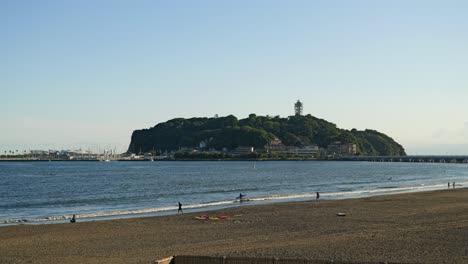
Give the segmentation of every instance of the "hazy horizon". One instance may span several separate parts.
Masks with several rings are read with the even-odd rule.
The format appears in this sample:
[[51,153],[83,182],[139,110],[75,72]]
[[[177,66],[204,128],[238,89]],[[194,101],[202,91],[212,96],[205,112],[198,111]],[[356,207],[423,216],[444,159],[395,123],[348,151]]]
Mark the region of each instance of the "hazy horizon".
[[246,118],[250,113],[285,117],[293,114],[293,105],[299,98],[304,104],[304,113],[329,121],[344,129],[373,129],[386,134],[402,145],[408,154],[468,155],[468,63],[468,1],[394,1],[390,2],[362,1],[241,1],[231,2],[205,1],[201,2],[115,1],[0,1],[0,58],[0,85],[2,110],[0,114],[0,151],[29,149],[116,148],[120,152],[127,151],[132,131],[150,127],[173,118],[209,117],[233,114],[239,118]]

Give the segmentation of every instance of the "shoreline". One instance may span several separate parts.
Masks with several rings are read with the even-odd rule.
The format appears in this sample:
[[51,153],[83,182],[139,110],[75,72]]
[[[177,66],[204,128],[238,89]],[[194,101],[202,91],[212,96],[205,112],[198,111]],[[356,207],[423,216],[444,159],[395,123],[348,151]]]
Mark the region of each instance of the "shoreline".
[[[193,255],[271,257],[351,261],[379,261],[417,263],[468,263],[468,188],[374,196],[354,199],[276,203],[228,208],[175,215],[94,221],[62,224],[24,225],[4,226],[0,228],[0,259],[8,263],[22,263],[30,261],[37,263],[56,263],[63,262],[86,263],[150,263],[157,259],[173,255]],[[227,220],[194,220],[195,215],[224,216],[233,217]],[[346,217],[338,217],[336,213],[346,213]]]
[[[244,206],[255,206],[282,203],[307,202],[314,199],[317,193],[301,193],[299,194],[286,194],[283,196],[252,197],[246,201],[240,203],[236,200],[230,200],[216,201],[211,203],[191,204],[184,204],[184,209],[189,213],[207,212]],[[335,201],[375,197],[387,195],[395,195],[409,193],[415,193],[433,191],[447,190],[444,183],[435,185],[423,186],[413,186],[390,188],[382,188],[363,190],[361,192],[351,191],[349,195],[344,192],[321,192],[321,201]],[[108,211],[89,213],[76,213],[77,219],[81,222],[100,221],[149,217],[167,216],[177,214],[177,206],[166,206],[151,208],[128,209],[128,211]],[[27,218],[1,219],[0,226],[29,225],[56,224],[68,223],[71,218],[72,214],[65,215],[54,215],[37,218]],[[463,188],[468,182],[461,182],[458,188]]]

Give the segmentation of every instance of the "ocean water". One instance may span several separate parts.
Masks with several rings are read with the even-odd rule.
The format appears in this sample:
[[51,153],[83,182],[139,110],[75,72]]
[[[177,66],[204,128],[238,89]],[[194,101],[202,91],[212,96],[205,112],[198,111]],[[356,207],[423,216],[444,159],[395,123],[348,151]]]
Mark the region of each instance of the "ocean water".
[[[185,212],[276,202],[311,200],[315,199],[315,192],[320,192],[320,199],[345,199],[394,193],[447,189],[447,182],[456,182],[456,187],[468,187],[468,164],[424,163],[343,162],[321,161],[215,162],[74,162],[0,162],[0,225],[67,222],[72,214],[76,214],[78,221],[170,214],[177,213],[177,202],[181,201]],[[235,199],[240,193],[247,194],[248,201],[240,203]]]

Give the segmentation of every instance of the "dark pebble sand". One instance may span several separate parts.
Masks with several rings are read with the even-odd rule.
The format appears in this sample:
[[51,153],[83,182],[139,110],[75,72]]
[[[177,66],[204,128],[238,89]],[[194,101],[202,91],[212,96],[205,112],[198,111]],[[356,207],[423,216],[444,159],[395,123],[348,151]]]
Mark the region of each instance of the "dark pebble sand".
[[[86,222],[63,224],[8,226],[0,228],[0,263],[151,263],[157,259],[173,255],[193,255],[298,258],[328,260],[397,262],[416,263],[468,263],[468,189],[438,191],[392,195],[348,200],[332,201],[282,203],[256,206],[245,206],[201,213],[187,213],[179,215]],[[226,215],[235,217],[229,220],[194,220],[195,216],[204,214],[214,216]],[[346,216],[337,216],[337,213],[346,213]]]

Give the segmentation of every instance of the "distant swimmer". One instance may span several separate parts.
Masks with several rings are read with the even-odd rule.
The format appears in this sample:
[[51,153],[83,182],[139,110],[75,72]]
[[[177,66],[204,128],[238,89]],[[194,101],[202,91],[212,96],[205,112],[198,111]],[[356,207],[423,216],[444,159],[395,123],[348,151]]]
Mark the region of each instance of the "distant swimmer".
[[316,192],[316,200],[319,200],[320,196],[319,192]]
[[179,201],[178,204],[178,214],[181,213],[183,213],[182,206],[182,205]]
[[70,220],[71,223],[75,223],[76,221],[76,217],[74,213],[72,217]]

